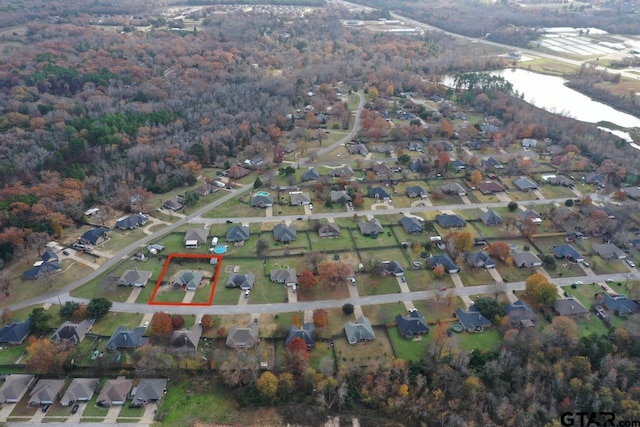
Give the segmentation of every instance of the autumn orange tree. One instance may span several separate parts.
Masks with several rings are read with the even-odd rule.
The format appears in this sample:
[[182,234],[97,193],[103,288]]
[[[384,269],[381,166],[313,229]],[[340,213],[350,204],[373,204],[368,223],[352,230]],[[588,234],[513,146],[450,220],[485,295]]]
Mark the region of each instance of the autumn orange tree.
[[318,265],[318,272],[322,282],[326,286],[333,287],[345,285],[347,279],[352,272],[351,268],[348,264],[341,262],[324,262]]
[[303,288],[308,289],[316,288],[314,287],[317,285],[317,281],[315,277],[312,272],[308,270],[304,270],[301,274],[298,279],[298,285]]
[[216,325],[212,316],[208,314],[204,314],[201,320],[201,325],[203,329],[204,332],[211,330]]
[[325,327],[328,323],[328,314],[326,310],[322,309],[318,309],[313,311],[313,322],[315,326],[316,327],[320,328]]
[[478,170],[476,170],[472,172],[470,178],[471,183],[476,184],[480,183],[483,179],[482,172]]
[[185,323],[185,321],[182,315],[178,314],[175,314],[171,315],[171,320],[172,330],[178,330],[184,327]]
[[26,371],[39,374],[54,374],[59,375],[63,373],[67,365],[75,353],[76,347],[67,340],[52,342],[48,339],[44,339],[38,340],[34,338],[30,338],[30,343],[25,350],[30,355],[25,367]]
[[264,371],[261,375],[256,384],[257,389],[263,397],[272,402],[275,398],[276,394],[278,390],[278,386],[279,382],[277,377],[269,371]]
[[433,270],[433,274],[436,278],[441,279],[444,277],[445,273],[445,269],[443,265],[437,265]]
[[527,278],[525,285],[525,291],[534,298],[535,302],[541,307],[547,307],[553,304],[553,303],[558,297],[558,292],[557,287],[549,282],[546,276],[540,273],[536,273]]
[[295,337],[290,343],[287,347],[287,359],[289,367],[292,372],[300,374],[304,372],[308,366],[309,359],[310,355],[305,341],[299,337]]
[[171,317],[167,313],[163,312],[156,312],[153,316],[151,322],[151,336],[154,340],[159,340],[166,339],[170,335],[173,330]]
[[495,242],[490,245],[487,250],[491,256],[498,259],[506,262],[507,258],[509,258],[511,249],[507,243],[503,242]]

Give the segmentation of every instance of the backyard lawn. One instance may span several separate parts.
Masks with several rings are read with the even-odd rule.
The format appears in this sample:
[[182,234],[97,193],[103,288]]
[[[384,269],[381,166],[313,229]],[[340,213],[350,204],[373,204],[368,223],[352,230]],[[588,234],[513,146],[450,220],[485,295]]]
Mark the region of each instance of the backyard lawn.
[[502,343],[502,337],[496,326],[479,333],[470,333],[466,332],[456,333],[451,337],[461,348],[467,351],[475,350],[488,351],[499,349]]
[[387,362],[394,355],[390,340],[387,337],[383,328],[374,328],[375,336],[375,340],[356,345],[349,344],[345,336],[334,339],[335,353],[338,367],[353,367],[376,366]]
[[121,326],[125,326],[130,329],[139,326],[143,317],[142,314],[133,313],[111,312],[102,318],[95,323],[91,331],[94,334],[105,336],[111,336],[117,327]]
[[424,359],[427,346],[431,339],[432,335],[431,331],[427,334],[414,339],[408,339],[401,335],[397,327],[391,327],[387,330],[396,357],[408,361],[418,361]]

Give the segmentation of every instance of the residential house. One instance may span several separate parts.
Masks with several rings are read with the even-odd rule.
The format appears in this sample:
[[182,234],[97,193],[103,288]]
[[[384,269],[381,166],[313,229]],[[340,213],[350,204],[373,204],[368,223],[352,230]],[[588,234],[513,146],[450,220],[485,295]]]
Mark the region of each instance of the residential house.
[[35,280],[41,277],[52,274],[60,272],[62,268],[56,253],[50,250],[46,250],[42,255],[40,260],[34,263],[33,267],[23,273],[23,277],[27,280]]
[[602,188],[605,187],[607,180],[605,175],[601,173],[597,172],[593,173],[590,173],[586,175],[584,179],[587,184],[595,185]]
[[534,311],[529,307],[527,303],[521,300],[517,300],[516,302],[508,304],[503,308],[512,325],[516,326],[523,326],[528,327],[532,326],[537,322],[538,318]]
[[167,379],[156,379],[146,378],[141,380],[139,385],[134,388],[135,393],[132,392],[133,398],[131,405],[133,407],[141,407],[149,403],[158,403],[167,390]]
[[415,151],[417,152],[422,151],[423,153],[424,149],[423,146],[421,143],[413,141],[411,141],[407,143],[406,146],[409,151]]
[[468,310],[462,310],[461,308],[457,308],[454,313],[460,324],[467,332],[480,332],[484,330],[484,328],[491,326],[492,322],[483,315],[472,305]]
[[309,349],[315,347],[315,340],[314,336],[315,326],[312,322],[306,322],[301,328],[291,325],[287,328],[287,333],[284,345],[288,347],[291,342],[296,338],[300,338],[304,340],[306,344]]
[[453,182],[455,183],[448,183],[444,185],[441,187],[441,191],[446,194],[452,194],[462,196],[466,195],[466,190],[458,183]]
[[401,224],[405,231],[410,234],[418,234],[422,233],[423,229],[423,225],[422,221],[417,218],[413,216],[409,217],[403,216],[400,221]]
[[521,146],[524,148],[536,148],[537,144],[537,140],[536,139],[528,138],[524,138],[521,142]]
[[303,173],[302,176],[302,180],[306,182],[313,181],[317,180],[320,176],[319,172],[314,168],[310,168],[310,169]]
[[397,261],[386,261],[382,263],[384,267],[385,270],[385,274],[392,275],[396,277],[399,277],[404,275],[404,269],[401,264]]
[[173,287],[181,287],[188,291],[195,291],[198,287],[203,279],[204,273],[199,271],[185,270],[184,271],[180,271],[173,283]]
[[499,225],[503,223],[503,221],[499,214],[492,210],[487,210],[489,211],[483,212],[479,215],[480,220],[482,221],[484,225],[489,226],[495,226]]
[[94,228],[85,232],[79,239],[79,243],[87,245],[88,244],[95,246],[105,241],[108,237],[109,229],[102,227],[97,227],[99,228]]
[[449,152],[454,150],[453,149],[452,145],[444,141],[441,141],[430,144],[433,147],[438,151],[445,151]]
[[408,339],[414,338],[414,337],[428,333],[430,329],[423,315],[418,310],[414,309],[409,311],[408,315],[404,315],[398,314],[395,319],[399,331],[401,335]]
[[312,202],[308,193],[300,192],[291,192],[289,193],[290,197],[290,204],[293,206],[299,206],[308,205]]
[[420,186],[415,185],[417,186],[408,186],[406,189],[406,193],[408,197],[412,198],[421,197],[419,198],[427,197],[427,191],[425,190]]
[[421,172],[424,170],[425,165],[422,159],[418,158],[413,160],[409,163],[409,168],[412,172],[416,173]]
[[231,348],[242,349],[250,349],[257,345],[259,341],[259,328],[257,322],[253,322],[244,328],[233,326],[235,327],[231,327],[227,336],[226,345]]
[[357,318],[355,322],[347,322],[344,327],[346,336],[348,341],[352,346],[360,342],[365,342],[370,341],[375,339],[375,333],[368,318],[363,316]]
[[113,405],[124,405],[128,395],[132,388],[133,384],[133,380],[127,379],[123,376],[121,376],[116,379],[110,379],[106,381],[100,393],[97,398],[96,402],[97,406],[110,407]]
[[108,350],[113,351],[119,349],[135,349],[147,343],[147,338],[142,336],[146,331],[146,327],[136,327],[129,331],[126,326],[119,326],[111,336],[106,346]]
[[530,209],[522,212],[518,215],[522,222],[526,222],[528,221],[535,224],[539,224],[542,223],[542,217],[535,211]]
[[263,156],[261,155],[255,155],[254,157],[250,159],[246,159],[243,163],[245,167],[252,169],[257,169],[262,167],[265,166],[265,160]]
[[29,406],[51,405],[61,396],[61,392],[65,384],[65,380],[45,379],[40,379],[31,391],[29,401]]
[[389,144],[381,143],[376,145],[372,148],[372,152],[373,151],[384,154],[391,154],[395,153],[395,147]]
[[461,171],[466,169],[466,163],[459,159],[455,159],[451,161],[451,164],[455,167],[456,171],[460,172]]
[[558,299],[554,302],[554,309],[558,315],[562,316],[566,316],[573,317],[583,316],[589,313],[589,310],[579,301],[573,297],[564,298]]
[[133,214],[128,216],[122,217],[116,220],[116,227],[121,230],[132,230],[144,225],[149,221],[149,216],[142,214]]
[[226,235],[226,241],[236,243],[243,243],[249,240],[250,235],[250,231],[248,226],[238,226],[234,225],[229,228]]
[[446,228],[462,228],[466,226],[466,221],[459,216],[454,214],[441,214],[436,216],[436,220],[441,227]]
[[619,316],[626,316],[640,311],[640,306],[626,296],[621,294],[612,296],[605,292],[596,295],[596,304],[605,306],[609,312],[614,313]]
[[538,267],[542,266],[542,261],[534,253],[530,252],[517,252],[512,254],[511,253],[511,257],[515,266],[521,268],[527,268]]
[[35,375],[17,374],[10,374],[5,376],[4,382],[0,388],[0,404],[11,403],[16,403],[20,401],[35,379]]
[[373,198],[380,200],[390,199],[392,197],[391,196],[384,188],[380,187],[369,187],[367,193],[368,197]]
[[294,142],[293,142],[286,144],[283,148],[284,152],[288,154],[293,152],[297,148],[297,144]]
[[197,350],[199,343],[200,338],[202,334],[202,327],[200,324],[196,324],[188,329],[184,328],[174,331],[173,332],[170,341],[170,347],[182,348],[190,350]]
[[484,268],[486,269],[495,268],[496,265],[494,260],[486,253],[483,251],[479,251],[474,253],[466,253],[465,258],[470,265],[475,268]]
[[284,269],[275,269],[270,272],[270,278],[271,282],[283,284],[288,287],[292,287],[297,285],[297,278],[296,269],[292,268],[288,268]]
[[378,176],[390,176],[393,172],[391,168],[384,162],[374,164],[371,168],[371,169],[377,177]]
[[502,127],[504,125],[502,121],[498,117],[494,116],[486,116],[485,119],[485,123],[491,125],[498,127]]
[[377,234],[384,232],[380,222],[377,218],[373,218],[369,221],[361,220],[358,222],[358,226],[362,234],[368,236],[377,236]]
[[74,323],[70,321],[65,321],[53,334],[50,339],[52,342],[61,341],[67,341],[76,344],[80,343],[93,326],[95,320],[85,320],[79,323]]
[[238,167],[234,168],[233,167],[229,169],[228,174],[229,178],[237,180],[249,175],[251,172],[250,170],[239,165],[235,165]]
[[521,178],[514,180],[513,183],[516,188],[521,191],[526,192],[537,190],[538,188],[537,184],[536,184],[527,178],[525,177],[521,177]]
[[336,203],[342,203],[351,202],[352,200],[347,191],[341,190],[340,191],[332,190],[329,195],[331,202]]
[[561,245],[557,245],[553,246],[552,250],[555,257],[559,259],[565,259],[576,262],[580,263],[584,262],[584,257],[572,246],[568,244],[563,244]]
[[177,211],[183,208],[185,204],[185,200],[183,196],[177,195],[172,198],[168,200],[163,203],[163,207],[172,211]]
[[208,182],[206,182],[199,186],[194,189],[194,192],[200,196],[203,197],[215,192],[219,189],[215,184]]
[[474,140],[472,141],[467,141],[466,144],[470,149],[475,150],[480,150],[485,147],[487,147],[487,145],[484,141],[480,140]]
[[100,381],[98,378],[74,378],[59,402],[61,406],[68,406],[80,402],[86,402],[90,401]]
[[611,243],[601,244],[594,243],[592,246],[593,250],[602,258],[606,260],[615,259],[623,260],[627,258],[626,253],[615,245]]
[[481,193],[485,195],[499,193],[497,192],[502,192],[505,190],[503,186],[495,182],[491,181],[485,181],[487,182],[482,182],[477,184],[476,187]]
[[482,161],[483,166],[487,169],[503,169],[504,167],[501,162],[500,162],[496,159],[492,157],[490,157]]
[[186,231],[183,239],[184,243],[187,248],[196,248],[203,244],[207,244],[209,230],[202,228],[191,228]]
[[252,289],[255,283],[255,275],[252,273],[242,274],[234,273],[230,275],[225,284],[226,288],[239,288],[244,291]]
[[133,269],[135,270],[125,270],[118,280],[117,282],[118,286],[133,287],[145,287],[152,275],[152,271],[148,271]]
[[619,190],[623,192],[628,196],[626,197],[636,200],[640,199],[640,187],[634,186],[636,187],[624,187]]
[[440,265],[442,265],[447,273],[452,274],[457,273],[461,270],[450,257],[446,254],[437,254],[431,256],[426,260],[426,264],[429,268],[433,269]]
[[250,207],[264,208],[273,206],[273,202],[274,202],[273,196],[269,195],[257,194],[253,196],[252,196],[250,200]]
[[335,223],[324,223],[319,226],[318,231],[319,236],[324,238],[329,237],[340,237],[341,233],[339,225]]
[[365,157],[369,154],[369,150],[367,148],[365,144],[357,143],[359,144],[350,144],[346,145],[346,148],[350,155],[360,155],[364,157]]
[[342,167],[334,169],[330,169],[329,176],[336,178],[342,177],[346,177],[348,178],[353,177],[354,173],[354,172],[350,165],[346,164],[348,165],[343,165]]
[[2,326],[0,329],[0,343],[5,344],[10,344],[17,345],[22,344],[29,334],[30,332],[30,319],[27,319],[23,321],[14,321],[7,325]]
[[297,233],[295,228],[293,225],[289,226],[285,224],[277,224],[273,229],[273,236],[275,241],[283,243],[290,243],[297,239]]
[[558,186],[562,186],[571,188],[575,187],[573,181],[566,177],[561,175],[556,175],[551,177],[546,181],[551,185]]

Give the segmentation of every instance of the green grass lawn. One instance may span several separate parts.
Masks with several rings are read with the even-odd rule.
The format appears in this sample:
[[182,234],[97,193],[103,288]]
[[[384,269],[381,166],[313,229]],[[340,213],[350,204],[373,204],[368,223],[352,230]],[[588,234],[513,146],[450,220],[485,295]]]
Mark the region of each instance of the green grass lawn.
[[111,336],[117,327],[122,325],[130,329],[140,325],[143,315],[135,313],[122,313],[110,312],[104,317],[97,321],[94,325],[91,332],[98,335],[107,336]]
[[464,265],[459,273],[458,273],[462,281],[465,286],[475,286],[492,284],[494,280],[490,273],[486,269],[482,268],[475,268],[471,269],[465,260]]
[[461,348],[467,351],[475,350],[488,351],[499,349],[502,342],[502,337],[496,326],[479,333],[473,333],[463,332],[454,334],[452,338]]
[[108,408],[102,408],[96,406],[96,401],[100,391],[107,379],[103,377],[100,382],[92,398],[88,403],[82,415],[82,421],[99,421],[103,419],[106,415],[108,411]]
[[353,249],[354,247],[353,243],[349,235],[349,231],[345,229],[341,229],[341,235],[337,237],[327,238],[320,238],[316,232],[309,232],[308,234],[311,244],[312,250],[317,251],[330,251],[340,249]]
[[[437,289],[441,287],[453,287],[453,282],[450,276],[446,275],[441,279],[436,279],[430,270],[425,270],[424,268],[417,270],[405,270],[405,277],[410,290],[414,292],[428,290]],[[421,261],[425,260],[420,259]]]
[[562,198],[569,199],[573,199],[577,196],[568,188],[563,186],[545,185],[540,187],[540,191],[546,198],[551,199],[558,199]]
[[594,313],[588,313],[585,317],[579,318],[574,319],[578,327],[578,335],[581,337],[595,334],[600,335],[604,335],[608,333],[608,328],[604,324],[601,319],[597,317]]
[[226,288],[223,282],[219,281],[215,291],[213,303],[215,305],[232,305],[237,304],[240,297],[240,290],[235,288]]
[[603,259],[597,255],[593,255],[590,260],[590,266],[596,275],[612,274],[619,273],[624,273],[629,271],[625,262],[621,260],[611,260],[607,261]]
[[[254,208],[249,205],[251,195],[245,194],[230,200],[203,214],[203,217],[208,218],[230,218],[241,217],[264,216],[266,209]],[[276,208],[274,205],[274,211]]]
[[403,303],[399,302],[395,303],[381,304],[362,306],[363,313],[370,321],[374,325],[388,325],[394,322],[397,314],[406,314],[406,309]]
[[370,275],[367,276],[361,275],[357,283],[359,293],[361,296],[391,294],[400,292],[396,277],[390,276],[381,277]]
[[[139,408],[131,407],[129,403],[128,403],[124,405],[123,405],[121,410],[119,414],[119,419],[120,417],[124,417],[131,418],[129,417],[137,418],[141,418],[144,413],[145,409],[143,408]],[[124,420],[124,422],[132,422],[132,420]]]
[[326,375],[330,375],[335,372],[335,358],[333,350],[328,342],[317,342],[315,348],[310,352],[309,365],[317,371],[322,372]]
[[356,345],[350,345],[345,337],[340,337],[334,340],[336,359],[339,368],[372,366],[376,366],[387,362],[394,354],[390,341],[387,337],[383,329],[375,327],[374,331],[376,335],[375,339],[364,344]]
[[394,326],[389,328],[387,330],[395,355],[397,358],[409,361],[418,361],[425,358],[425,354],[426,348],[432,336],[432,332],[415,339],[408,339],[404,337],[399,333],[398,328]]
[[536,270],[533,268],[520,268],[507,265],[501,262],[496,262],[496,269],[506,283],[526,281],[527,278],[536,273]]
[[26,351],[27,343],[26,340],[23,344],[15,346],[3,346],[2,350],[0,350],[0,365],[5,365],[12,364]]

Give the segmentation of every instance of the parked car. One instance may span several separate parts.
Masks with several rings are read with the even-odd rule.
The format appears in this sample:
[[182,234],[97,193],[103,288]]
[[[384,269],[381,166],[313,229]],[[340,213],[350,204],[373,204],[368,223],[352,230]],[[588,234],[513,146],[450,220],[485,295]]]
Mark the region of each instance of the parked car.
[[70,254],[71,253],[67,250],[63,250],[62,253],[65,255],[69,256]]
[[234,222],[233,221],[228,219],[227,221],[226,219],[226,223],[230,224]]
[[43,413],[47,412],[50,407],[50,406],[48,403],[46,406],[45,404],[42,408],[42,411]]
[[71,414],[76,414],[78,411],[80,407],[80,405],[79,404],[75,404],[72,408]]
[[632,261],[628,259],[627,258],[626,263],[631,267],[635,267],[635,263]]

